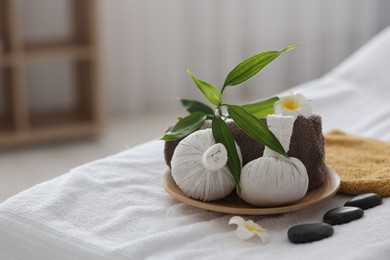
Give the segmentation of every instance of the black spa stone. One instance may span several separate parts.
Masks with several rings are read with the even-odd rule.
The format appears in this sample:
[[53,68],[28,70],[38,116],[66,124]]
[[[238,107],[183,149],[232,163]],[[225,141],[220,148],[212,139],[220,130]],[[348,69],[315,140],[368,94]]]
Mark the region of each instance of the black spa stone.
[[362,194],[351,198],[350,200],[346,202],[344,206],[352,206],[360,208],[364,210],[367,209],[374,207],[381,204],[382,202],[382,198],[379,194],[375,193],[365,193],[367,194]]
[[312,242],[324,239],[329,237],[333,235],[334,231],[333,227],[331,225],[324,223],[312,223],[308,224],[302,224],[296,225],[292,227],[288,230],[288,238],[291,242],[296,244]]
[[323,221],[331,225],[337,225],[346,223],[359,219],[364,215],[364,211],[360,208],[356,207],[352,207],[348,206],[349,207],[339,207],[331,210],[325,213],[323,217]]

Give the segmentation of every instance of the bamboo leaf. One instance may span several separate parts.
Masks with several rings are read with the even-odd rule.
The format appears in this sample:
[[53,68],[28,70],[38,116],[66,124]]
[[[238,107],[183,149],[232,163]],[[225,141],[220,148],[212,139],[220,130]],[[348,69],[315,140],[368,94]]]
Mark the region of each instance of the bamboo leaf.
[[269,51],[260,53],[253,56],[245,60],[240,63],[230,72],[225,80],[221,93],[223,92],[226,86],[234,86],[242,83],[246,81],[255,75],[267,65],[270,63],[283,53],[292,50],[298,46],[292,45],[278,51]]
[[228,112],[231,117],[239,128],[243,130],[247,134],[256,140],[260,142],[276,152],[288,158],[288,156],[283,147],[279,141],[269,129],[259,120],[254,116],[249,113],[243,108],[239,106],[233,105],[228,105]]
[[197,130],[201,127],[206,119],[207,115],[201,112],[194,112],[178,121],[164,136],[159,139],[161,140],[170,141],[177,140],[183,138],[188,135]]
[[273,97],[268,99],[259,101],[254,103],[247,104],[242,106],[245,110],[254,116],[259,119],[263,118],[270,114],[274,113],[274,103],[280,99],[277,97]]
[[213,85],[209,83],[202,81],[198,79],[193,75],[189,69],[187,69],[187,71],[189,75],[192,79],[195,84],[200,90],[208,101],[212,104],[216,106],[220,106],[222,103],[222,99],[221,92]]
[[240,192],[240,188],[239,184],[241,171],[241,162],[237,152],[235,142],[224,120],[222,120],[219,116],[215,115],[212,121],[212,130],[214,138],[217,143],[222,143],[227,150],[228,154],[228,158],[227,165],[231,172],[233,176],[237,186],[237,191]]
[[214,113],[213,109],[205,104],[201,102],[195,100],[191,100],[181,99],[181,102],[182,104],[186,109],[189,113],[198,112],[202,112],[209,115],[213,115]]

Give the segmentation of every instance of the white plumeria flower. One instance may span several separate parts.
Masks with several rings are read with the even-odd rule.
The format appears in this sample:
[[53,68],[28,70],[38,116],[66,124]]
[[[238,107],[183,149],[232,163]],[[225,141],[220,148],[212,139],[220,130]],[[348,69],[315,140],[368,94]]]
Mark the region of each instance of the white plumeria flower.
[[241,217],[237,216],[235,216],[230,219],[229,224],[236,224],[237,226],[236,234],[238,238],[242,240],[246,240],[256,235],[261,239],[263,243],[267,243],[269,241],[269,237],[267,231],[251,220],[245,220]]
[[277,114],[281,114],[285,116],[288,115],[295,117],[295,118],[301,115],[307,118],[308,117],[313,114],[312,113],[312,109],[310,105],[309,106],[308,101],[302,94],[298,94],[290,93],[291,94],[285,97],[281,97],[280,100],[276,101],[274,104],[274,113]]

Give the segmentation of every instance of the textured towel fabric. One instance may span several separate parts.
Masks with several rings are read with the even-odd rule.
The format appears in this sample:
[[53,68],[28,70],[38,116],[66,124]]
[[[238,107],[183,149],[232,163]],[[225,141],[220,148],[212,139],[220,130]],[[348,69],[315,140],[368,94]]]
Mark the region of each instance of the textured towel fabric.
[[259,240],[241,241],[235,235],[235,226],[228,224],[231,215],[212,212],[187,205],[172,198],[162,187],[162,177],[167,167],[164,163],[162,155],[163,141],[155,141],[116,155],[81,166],[60,177],[38,185],[11,198],[0,206],[0,259],[8,259],[3,256],[8,255],[15,259],[61,260],[66,259],[111,259],[115,260],[128,259],[292,259],[367,259],[368,254],[378,260],[390,253],[390,225],[386,224],[386,216],[390,215],[390,201],[385,200],[383,205],[367,210],[361,220],[336,227],[334,236],[323,241],[301,245],[294,245],[287,240],[287,231],[292,225],[303,223],[321,222],[324,212],[342,205],[350,197],[338,195],[316,206],[289,213],[271,216],[246,216],[268,230],[271,240],[268,244],[261,244]]
[[[390,251],[390,198],[384,198],[382,205],[366,210],[363,218],[347,224],[334,226],[335,231],[332,237],[317,242],[299,245],[291,244],[287,238],[287,229],[296,224],[321,222],[324,212],[343,205],[351,196],[339,194],[317,205],[291,213],[269,216],[247,216],[268,231],[272,240],[263,246],[258,240],[244,241],[238,240],[235,235],[235,226],[229,226],[228,222],[231,216],[199,209],[177,201],[168,195],[162,187],[162,175],[167,168],[163,159],[163,141],[154,141],[113,156],[78,167],[63,176],[35,186],[9,199],[0,205],[0,259],[57,259],[199,259],[340,259],[344,260],[389,259]],[[390,64],[390,29],[388,29],[334,71],[320,79],[291,90],[303,94],[312,100],[313,111],[322,116],[324,132],[337,128],[349,133],[390,141],[390,94],[388,90],[390,75],[388,71]]]
[[375,192],[386,197],[390,196],[390,143],[381,141],[375,139],[346,134],[340,131],[333,131],[326,134],[326,164],[335,170],[339,175],[341,179],[341,185],[340,192],[354,195],[371,192]]

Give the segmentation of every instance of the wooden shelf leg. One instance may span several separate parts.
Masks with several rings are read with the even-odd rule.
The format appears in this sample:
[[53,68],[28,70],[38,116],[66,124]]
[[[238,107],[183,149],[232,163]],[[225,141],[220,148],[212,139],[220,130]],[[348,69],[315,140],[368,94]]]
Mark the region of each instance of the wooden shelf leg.
[[12,111],[13,121],[15,125],[15,129],[17,133],[25,132],[29,130],[29,120],[27,99],[26,95],[26,91],[24,82],[23,68],[19,66],[16,66],[11,69],[11,77],[10,82],[11,86],[10,90],[12,107]]

